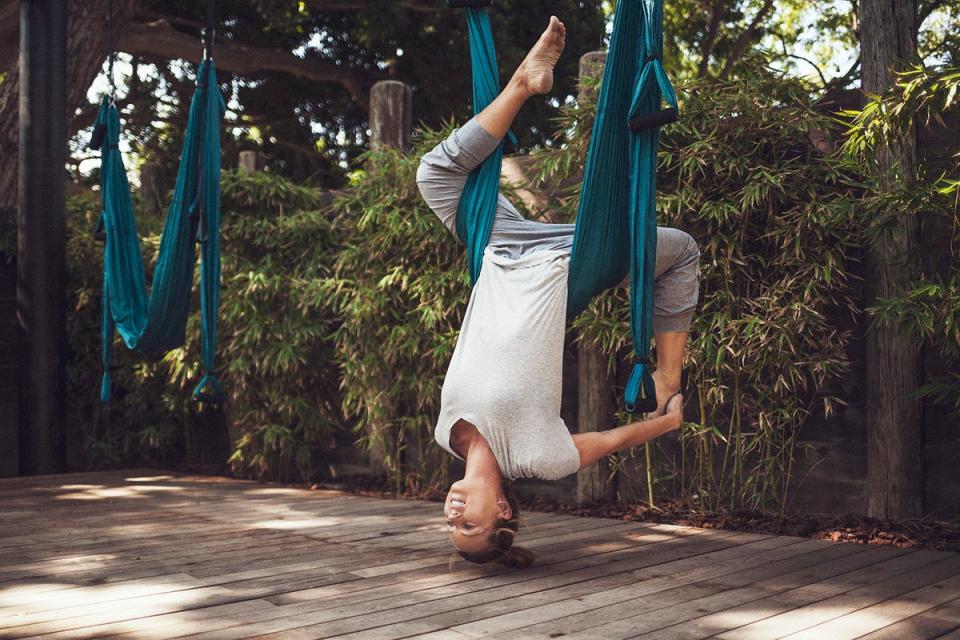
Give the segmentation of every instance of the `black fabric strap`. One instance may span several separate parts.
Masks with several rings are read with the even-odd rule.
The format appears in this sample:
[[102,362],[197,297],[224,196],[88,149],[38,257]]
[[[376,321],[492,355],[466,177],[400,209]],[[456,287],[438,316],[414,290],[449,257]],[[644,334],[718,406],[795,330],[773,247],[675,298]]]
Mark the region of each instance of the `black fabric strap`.
[[490,7],[494,4],[494,0],[448,0],[448,7],[455,8],[486,7]]

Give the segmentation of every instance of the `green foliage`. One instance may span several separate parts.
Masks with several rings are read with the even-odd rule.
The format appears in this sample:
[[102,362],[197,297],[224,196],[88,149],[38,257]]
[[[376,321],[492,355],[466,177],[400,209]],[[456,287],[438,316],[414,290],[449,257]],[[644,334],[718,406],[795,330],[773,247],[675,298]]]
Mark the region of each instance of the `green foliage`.
[[919,25],[918,50],[922,59],[929,64],[935,64],[956,67],[960,64],[960,0],[923,0],[918,3],[918,19]]
[[[660,223],[689,231],[701,247],[701,293],[687,366],[688,418],[678,452],[617,456],[618,473],[649,475],[649,487],[682,496],[704,507],[786,507],[792,494],[792,468],[801,427],[817,406],[831,406],[830,383],[847,370],[847,320],[854,312],[849,271],[853,253],[866,241],[862,230],[863,182],[850,158],[819,154],[809,139],[812,130],[829,131],[836,123],[813,109],[808,86],[759,66],[730,80],[693,82],[681,87],[683,119],[663,132],[659,175]],[[431,439],[443,376],[452,353],[469,293],[462,249],[420,199],[415,180],[419,157],[450,130],[424,132],[411,156],[388,150],[367,153],[348,188],[327,207],[320,193],[269,175],[224,175],[224,286],[219,359],[237,437],[232,463],[239,472],[265,477],[308,480],[318,474],[339,428],[353,427],[360,445],[380,455],[396,489],[426,494],[446,481],[446,458]],[[191,320],[188,345],[158,362],[134,364],[137,358],[116,348],[117,402],[108,417],[94,404],[99,294],[99,249],[89,236],[97,203],[78,199],[71,206],[70,264],[74,311],[71,317],[71,412],[88,433],[88,454],[100,466],[171,459],[182,448],[184,431],[195,416],[188,395],[197,376],[198,326]],[[573,220],[593,112],[591,99],[564,108],[555,126],[564,135],[534,156],[555,219]],[[904,301],[881,301],[875,314],[896,314],[924,336],[942,338],[944,350],[953,349],[959,334],[960,278],[927,282]],[[629,321],[624,289],[601,295],[570,329],[577,338],[602,344],[614,367],[629,354]],[[929,175],[937,188],[921,190],[924,207],[956,196],[956,172]],[[862,117],[855,126],[847,149],[869,150],[866,132],[885,126]],[[146,220],[141,227],[148,264],[155,258],[160,221]],[[943,105],[945,99],[915,92],[916,104]]]
[[355,419],[360,441],[368,448],[381,453],[395,486],[420,493],[429,490],[444,478],[446,464],[430,436],[438,410],[444,372],[454,349],[469,289],[461,248],[421,199],[415,179],[420,154],[438,142],[442,133],[428,132],[414,155],[403,155],[390,149],[366,155],[368,171],[335,202],[336,226],[345,238],[328,291],[336,303],[341,324],[336,333],[336,348],[340,365],[344,413]]
[[943,116],[960,105],[960,68],[950,68],[935,70],[918,67],[900,74],[895,87],[884,96],[875,96],[859,111],[844,112],[852,121],[844,149],[849,159],[855,162],[869,162],[878,148],[907,134],[916,126],[944,125]]
[[[172,405],[168,393],[173,390],[169,383],[168,368],[163,361],[149,361],[127,350],[118,338],[113,350],[113,399],[109,412],[99,404],[100,360],[100,323],[102,268],[102,245],[94,239],[92,231],[100,214],[100,199],[94,194],[72,198],[67,201],[67,234],[68,305],[66,374],[67,394],[67,421],[70,432],[83,434],[87,467],[95,469],[148,464],[164,464],[177,459],[177,450],[182,450],[182,436],[187,417],[180,406]],[[142,216],[138,221],[138,230],[142,238],[145,263],[152,271],[159,245],[160,220]]]
[[[661,473],[670,476],[673,490],[706,506],[786,506],[791,496],[790,476],[799,430],[815,405],[829,401],[828,383],[847,369],[847,333],[838,329],[838,316],[853,309],[847,271],[858,238],[855,222],[855,192],[841,163],[817,153],[807,137],[812,129],[829,129],[829,119],[813,110],[807,86],[757,68],[733,81],[703,81],[680,87],[683,118],[663,132],[658,181],[660,199],[659,224],[684,229],[697,239],[701,250],[701,299],[691,337],[686,388],[696,419],[684,428],[680,460],[661,460]],[[573,133],[562,149],[541,152],[541,179],[560,192],[559,205],[569,220],[576,213],[576,188],[562,189],[580,173],[592,122],[592,103],[565,110],[560,129]],[[625,290],[614,290],[600,297],[573,325],[582,339],[597,342],[615,358],[629,352],[629,311]],[[628,473],[631,466],[620,460],[619,469]]]
[[[282,478],[309,478],[318,466],[317,456],[330,449],[333,430],[338,426],[337,376],[329,337],[335,322],[320,283],[328,277],[340,243],[320,193],[265,174],[226,174],[223,183],[226,218],[223,235],[225,279],[220,323],[221,343],[218,355],[225,387],[230,391],[231,420],[242,433],[232,460],[236,469]],[[181,377],[181,392],[187,394],[197,374],[193,371]],[[191,336],[199,336],[199,319],[194,316]],[[194,338],[190,353],[198,353],[200,344]]]
[[[310,478],[332,446],[332,434],[339,425],[336,370],[329,338],[335,323],[320,284],[329,276],[338,247],[322,192],[298,186],[270,174],[244,175],[228,172],[223,175],[223,282],[217,367],[229,396],[229,417],[238,442],[231,461],[237,472],[284,479]],[[68,368],[70,416],[86,437],[88,458],[92,467],[176,460],[183,453],[184,430],[199,419],[189,393],[199,377],[199,317],[194,314],[188,324],[187,344],[152,363],[114,344],[114,400],[108,409],[99,407],[95,390],[99,374],[99,314],[101,277],[100,247],[89,234],[99,208],[95,200],[72,200],[68,249],[72,303],[68,332],[72,349]],[[153,265],[159,245],[160,220],[138,220],[147,265]]]

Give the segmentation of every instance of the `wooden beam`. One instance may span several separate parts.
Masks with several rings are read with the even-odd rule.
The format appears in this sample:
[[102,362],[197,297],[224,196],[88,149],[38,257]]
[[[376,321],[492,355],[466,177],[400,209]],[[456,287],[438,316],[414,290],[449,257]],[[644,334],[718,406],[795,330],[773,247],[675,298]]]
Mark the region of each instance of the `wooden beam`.
[[24,474],[47,474],[63,472],[66,466],[64,416],[64,362],[66,306],[66,243],[64,169],[67,154],[66,119],[67,0],[29,0],[21,3],[20,80],[18,196],[17,307],[22,338],[20,348],[19,434],[21,447],[20,471]]

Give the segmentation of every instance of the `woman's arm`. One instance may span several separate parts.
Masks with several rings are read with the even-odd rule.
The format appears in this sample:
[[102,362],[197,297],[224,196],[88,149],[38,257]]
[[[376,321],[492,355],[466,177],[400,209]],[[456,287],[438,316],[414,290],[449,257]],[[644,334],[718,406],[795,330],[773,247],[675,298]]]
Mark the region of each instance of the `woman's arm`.
[[603,457],[624,449],[631,448],[650,441],[661,435],[676,429],[680,426],[682,419],[679,401],[674,411],[668,410],[666,415],[624,425],[607,431],[579,433],[572,435],[574,442],[580,455],[580,469],[588,467]]

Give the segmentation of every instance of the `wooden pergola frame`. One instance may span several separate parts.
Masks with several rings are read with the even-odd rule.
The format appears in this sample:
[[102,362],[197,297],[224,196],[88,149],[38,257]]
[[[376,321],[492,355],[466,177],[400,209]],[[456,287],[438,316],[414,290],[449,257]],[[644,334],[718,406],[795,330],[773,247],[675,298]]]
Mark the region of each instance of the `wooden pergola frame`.
[[18,368],[18,422],[20,475],[64,472],[66,464],[64,441],[64,398],[65,384],[64,361],[66,302],[66,249],[64,169],[67,153],[66,102],[67,0],[20,0],[20,28],[19,167],[17,232],[17,308],[19,331]]

